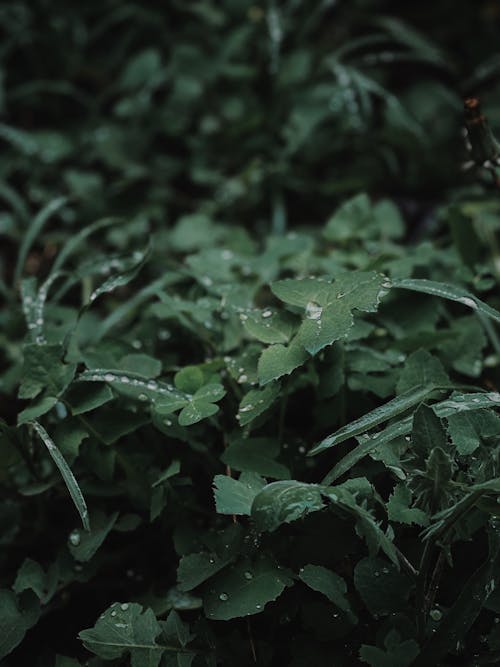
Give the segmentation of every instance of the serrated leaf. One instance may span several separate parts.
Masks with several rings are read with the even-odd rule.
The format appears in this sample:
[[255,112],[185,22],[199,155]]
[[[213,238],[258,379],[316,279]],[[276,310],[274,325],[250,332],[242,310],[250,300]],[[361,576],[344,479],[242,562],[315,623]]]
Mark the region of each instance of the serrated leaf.
[[289,279],[273,283],[272,289],[276,296],[286,303],[305,308],[305,316],[294,341],[298,343],[312,355],[317,354],[321,349],[346,336],[354,323],[352,311],[356,309],[375,311],[384,292],[385,277],[373,272],[351,272],[338,275],[333,283],[320,279],[311,278],[296,280]]
[[62,360],[63,351],[62,346],[55,344],[29,344],[23,347],[23,372],[22,381],[19,391],[20,398],[35,398],[42,390],[53,396],[58,396],[69,384],[73,378],[76,368],[76,364],[65,364]]
[[[365,456],[375,449],[411,432],[413,416],[409,415],[388,426],[382,431],[372,434],[365,433],[357,435],[358,445],[339,461],[323,480],[321,484],[330,484],[336,479],[347,471]],[[500,404],[500,393],[496,392],[487,393],[455,394],[451,398],[431,406],[437,417],[444,417],[461,411],[476,410]],[[425,394],[421,399],[425,401]]]
[[395,488],[387,503],[388,516],[390,520],[405,524],[415,524],[423,526],[427,525],[429,521],[427,514],[423,511],[417,508],[410,507],[412,497],[410,489],[403,484],[398,484]]
[[324,505],[321,495],[320,488],[316,485],[290,480],[273,482],[269,484],[256,494],[251,507],[251,515],[258,530],[263,531],[275,531],[282,523],[289,523],[304,517],[308,514],[322,509]]
[[412,449],[422,457],[426,457],[434,447],[446,448],[447,439],[445,430],[441,420],[436,414],[435,410],[424,404],[418,407],[413,417],[412,434]]
[[148,665],[148,667],[157,667],[166,648],[156,642],[157,637],[161,634],[161,629],[151,609],[144,611],[141,605],[134,603],[114,603],[97,621],[94,628],[81,631],[78,635],[86,649],[107,660],[119,659],[125,652],[130,653],[133,666]]
[[261,613],[267,604],[279,597],[285,588],[292,584],[292,580],[283,570],[266,558],[260,558],[254,563],[247,561],[240,562],[231,569],[221,571],[210,583],[209,588],[204,596],[204,607],[207,617],[212,620],[226,620]]
[[238,480],[232,478],[224,475],[216,475],[214,479],[214,493],[216,508],[217,512],[221,514],[238,515],[250,515],[253,501],[255,497],[265,485],[265,480],[255,473],[243,473]]
[[448,432],[457,451],[461,455],[469,455],[475,451],[481,443],[483,438],[494,436],[500,434],[500,418],[488,410],[479,410],[472,412],[460,412],[447,416]]
[[450,384],[450,380],[441,362],[427,351],[421,349],[411,354],[406,360],[395,390],[397,394],[403,394],[408,391],[417,386],[428,386],[432,385],[436,387],[446,386]]
[[280,344],[273,345],[264,350],[261,355],[258,362],[258,377],[261,385],[264,385],[283,376],[289,374],[295,369],[304,363],[310,357],[303,348],[293,343],[287,347]]

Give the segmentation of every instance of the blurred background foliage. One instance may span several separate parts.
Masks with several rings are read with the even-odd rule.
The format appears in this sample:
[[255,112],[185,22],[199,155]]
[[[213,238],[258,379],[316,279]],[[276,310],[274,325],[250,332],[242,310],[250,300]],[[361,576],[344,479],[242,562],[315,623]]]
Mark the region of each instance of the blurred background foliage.
[[0,3],[0,196],[3,204],[0,225],[4,262],[10,248],[18,245],[34,213],[57,195],[71,197],[48,228],[49,255],[67,234],[104,215],[124,214],[130,222],[123,238],[135,241],[150,231],[172,225],[182,214],[199,213],[227,223],[278,232],[288,225],[322,223],[341,199],[361,190],[395,197],[413,225],[451,188],[463,183],[462,104],[463,95],[480,94],[492,125],[500,126],[500,54],[498,50],[500,3],[495,0],[437,0],[432,3],[403,3],[386,0],[342,0],[263,2],[244,0],[146,2],[15,0]]

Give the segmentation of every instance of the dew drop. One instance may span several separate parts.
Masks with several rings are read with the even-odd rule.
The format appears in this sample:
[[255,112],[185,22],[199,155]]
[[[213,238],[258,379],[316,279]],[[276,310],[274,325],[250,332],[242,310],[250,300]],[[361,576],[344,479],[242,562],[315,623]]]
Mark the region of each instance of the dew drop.
[[79,531],[77,530],[73,530],[70,534],[68,539],[71,545],[76,547],[80,544],[81,540],[81,536]]
[[112,382],[116,379],[114,375],[110,373],[108,373],[104,375],[104,380],[107,382]]
[[268,318],[272,316],[272,311],[268,309],[267,309],[262,312],[262,317],[264,318]]
[[155,390],[158,388],[158,385],[156,381],[152,380],[151,380],[147,382],[147,385],[148,389]]
[[121,610],[124,611],[128,610],[129,606],[129,604],[127,603],[122,603],[120,606]]
[[380,576],[380,572],[376,571],[375,570],[374,575],[375,577],[379,577]]
[[247,381],[248,379],[247,375],[245,374],[241,374],[238,378],[238,383],[243,383]]
[[113,617],[116,616],[117,613],[116,610],[113,610],[110,615]]
[[309,301],[306,306],[306,317],[309,319],[316,320],[320,319],[323,311],[322,307],[314,301]]
[[147,395],[143,393],[142,393],[138,395],[138,399],[141,401],[147,401],[148,399]]
[[478,307],[476,302],[472,299],[468,297],[463,297],[457,300],[461,301],[460,302],[469,307],[473,309],[477,309]]
[[262,607],[262,605],[258,604],[256,604],[256,609],[261,609]]
[[442,616],[442,612],[438,609],[432,609],[429,613],[430,616],[432,620],[436,621],[436,622],[441,620]]
[[172,421],[169,419],[165,419],[164,421],[163,419],[163,424],[166,426],[170,426],[172,425]]
[[227,601],[229,598],[228,594],[224,592],[223,592],[219,595],[219,599],[222,601]]
[[249,580],[253,579],[253,574],[249,571],[245,571],[244,575],[245,579]]

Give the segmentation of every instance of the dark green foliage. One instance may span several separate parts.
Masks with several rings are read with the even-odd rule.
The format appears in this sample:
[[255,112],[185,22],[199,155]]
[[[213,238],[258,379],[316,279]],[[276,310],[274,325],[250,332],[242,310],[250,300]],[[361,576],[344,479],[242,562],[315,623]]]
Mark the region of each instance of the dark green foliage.
[[494,2],[470,3],[460,16],[453,2],[438,0],[429,13],[387,1],[253,3],[238,1],[55,3],[8,1],[0,6],[4,37],[0,57],[0,189],[1,293],[6,305],[0,313],[0,662],[7,667],[289,665],[400,667],[498,664],[500,652],[500,392],[499,204],[494,150],[485,163],[468,115],[473,170],[462,173],[461,96],[483,92],[492,131],[500,125]]

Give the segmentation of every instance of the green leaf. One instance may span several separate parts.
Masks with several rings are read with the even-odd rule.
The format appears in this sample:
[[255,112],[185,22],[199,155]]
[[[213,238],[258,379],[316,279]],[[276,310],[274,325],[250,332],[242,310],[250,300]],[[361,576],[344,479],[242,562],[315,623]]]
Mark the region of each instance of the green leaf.
[[112,292],[118,288],[126,285],[135,278],[147,260],[151,250],[150,246],[143,252],[135,251],[131,259],[131,265],[124,271],[107,279],[97,288],[90,294],[88,305],[92,304],[97,298],[103,294]]
[[280,344],[276,344],[269,347],[264,350],[261,355],[258,362],[258,376],[260,384],[264,385],[283,376],[289,374],[295,369],[303,364],[309,357],[306,351],[296,343],[292,342],[288,347]]
[[132,667],[140,667],[147,665],[151,667],[157,667],[166,648],[155,641],[162,631],[151,609],[144,611],[141,605],[134,603],[114,603],[100,617],[93,628],[81,631],[79,637],[86,649],[106,660],[119,659],[125,652],[130,653]]
[[272,344],[285,344],[289,342],[296,328],[295,319],[289,313],[281,312],[269,308],[259,311],[250,311],[242,322],[245,329],[249,334],[263,343]]
[[37,623],[40,613],[39,604],[37,599],[34,595],[27,598],[17,598],[12,591],[0,589],[0,659],[4,658],[20,644],[24,637],[27,631]]
[[18,594],[26,590],[33,590],[39,599],[43,600],[45,596],[46,584],[46,575],[43,569],[39,563],[31,559],[27,558],[23,562],[16,575],[16,579],[12,588]]
[[127,354],[119,360],[118,368],[126,373],[128,372],[142,375],[143,377],[154,378],[158,377],[161,373],[162,369],[162,364],[160,360],[143,353],[135,353],[133,354]]
[[356,565],[354,571],[354,585],[369,612],[374,616],[400,612],[405,610],[412,588],[412,582],[405,574],[397,570],[395,565],[380,558],[369,557],[360,560]]
[[422,649],[416,661],[412,663],[414,667],[425,667],[431,664],[439,664],[441,660],[453,650],[459,640],[461,641],[480,613],[485,603],[495,588],[498,580],[498,567],[500,560],[500,542],[497,534],[490,538],[489,553],[486,559],[465,582],[461,582],[458,596],[442,619],[436,631],[429,639]]
[[95,232],[100,231],[114,225],[123,223],[123,218],[115,217],[106,217],[95,222],[85,227],[76,234],[68,237],[68,239],[56,257],[52,266],[51,273],[57,272],[64,264],[68,258],[78,247],[82,242]]
[[344,579],[334,572],[322,566],[309,564],[300,569],[299,575],[300,579],[312,589],[321,593],[326,596],[329,600],[339,608],[346,612],[351,612],[350,604],[346,598],[347,587]]
[[311,513],[322,509],[324,505],[321,495],[320,488],[316,485],[290,480],[273,482],[264,487],[255,497],[251,506],[251,515],[259,531],[275,531],[282,523],[290,523]]
[[79,415],[93,410],[107,403],[113,399],[113,394],[111,390],[107,385],[97,386],[91,386],[80,383],[74,383],[68,389],[64,397],[65,401],[69,403],[72,415]]
[[208,553],[203,552],[186,555],[181,558],[177,572],[178,582],[179,588],[184,591],[191,590],[210,578],[222,569],[233,560],[233,555],[223,557],[219,557],[216,553]]
[[435,410],[425,404],[421,404],[417,409],[413,417],[412,436],[412,448],[419,456],[423,458],[427,457],[434,447],[439,447],[446,450],[447,442],[447,438],[445,430],[441,420],[436,414]]
[[76,364],[65,364],[62,360],[63,350],[61,345],[55,344],[30,344],[24,345],[23,352],[24,357],[22,382],[19,391],[19,398],[34,398],[43,390],[53,396],[59,396],[69,384],[73,378],[76,368]]
[[127,373],[111,369],[93,369],[82,372],[77,378],[78,382],[103,382],[111,385],[114,389],[120,393],[143,402],[151,401],[159,405],[168,404],[174,400],[180,403],[179,408],[186,404],[187,398],[185,394],[179,391],[169,384],[155,379],[151,379],[135,373]]
[[423,526],[427,525],[429,520],[425,512],[417,508],[411,508],[411,490],[403,484],[398,484],[395,488],[387,503],[388,516],[390,520],[405,524],[415,524]]
[[253,501],[255,497],[265,485],[265,480],[255,473],[243,473],[238,480],[224,475],[216,475],[214,479],[214,494],[217,512],[221,514],[238,515],[250,515]]
[[70,552],[75,559],[81,562],[86,562],[90,560],[101,546],[109,533],[112,529],[118,517],[118,512],[114,512],[109,516],[97,509],[92,515],[92,520],[90,532],[81,533],[77,530],[72,531],[69,536],[68,545]]
[[391,285],[396,288],[401,288],[414,291],[427,293],[431,295],[458,302],[490,318],[499,323],[500,323],[500,312],[496,310],[480,300],[478,298],[462,288],[447,284],[423,279],[404,279],[402,280],[394,280]]
[[380,299],[385,293],[383,287],[385,283],[384,276],[371,272],[351,272],[338,275],[333,283],[320,279],[309,278],[300,280],[289,279],[273,283],[272,288],[275,295],[287,304],[305,307],[305,317],[299,329],[295,341],[305,348],[311,355],[317,354],[321,349],[346,336],[354,323],[352,309],[358,309],[371,312],[376,311]]
[[274,460],[279,453],[279,444],[275,439],[261,438],[242,438],[230,443],[221,456],[221,461],[234,470],[249,472],[253,472],[263,476],[278,479],[288,479],[290,476],[290,471],[286,466]]
[[435,357],[425,350],[417,350],[407,358],[397,384],[396,389],[398,395],[406,392],[417,386],[430,386],[439,387],[450,385],[450,380],[441,362]]
[[212,620],[226,620],[261,613],[266,604],[276,599],[292,581],[285,572],[264,556],[255,562],[245,561],[239,563],[229,570],[224,570],[211,580],[209,588],[204,597],[204,607],[207,617]]
[[69,202],[68,197],[59,197],[52,200],[41,209],[33,219],[27,231],[24,235],[18,254],[14,275],[14,281],[16,284],[21,275],[25,265],[28,254],[38,235],[48,220],[64,206]]
[[488,410],[479,410],[472,412],[460,412],[447,416],[448,432],[457,451],[461,455],[471,455],[479,446],[483,442],[483,438],[493,437],[500,433],[500,418]]
[[182,426],[188,426],[197,423],[203,419],[211,416],[218,412],[219,407],[213,403],[201,400],[196,400],[192,399],[182,410],[179,415],[179,424]]
[[386,650],[382,650],[377,647],[363,644],[360,649],[359,654],[361,659],[373,667],[408,667],[414,664],[413,661],[419,654],[419,646],[416,641],[411,639],[402,641],[396,631],[392,629],[385,641]]
[[262,390],[256,389],[250,390],[243,398],[240,403],[237,416],[240,426],[244,426],[251,422],[257,417],[264,413],[274,402],[280,391],[280,387],[278,383],[270,384]]
[[90,530],[87,505],[75,478],[64,458],[44,428],[38,422],[34,421],[30,423],[46,447],[49,453],[60,472],[66,485],[77,510],[80,515],[83,525],[86,530]]
[[204,378],[202,370],[197,366],[186,366],[176,373],[174,380],[176,388],[183,392],[192,394],[202,387],[204,382]]
[[26,408],[18,414],[17,424],[21,425],[37,418],[45,414],[51,410],[58,401],[57,398],[50,396],[45,396]]

